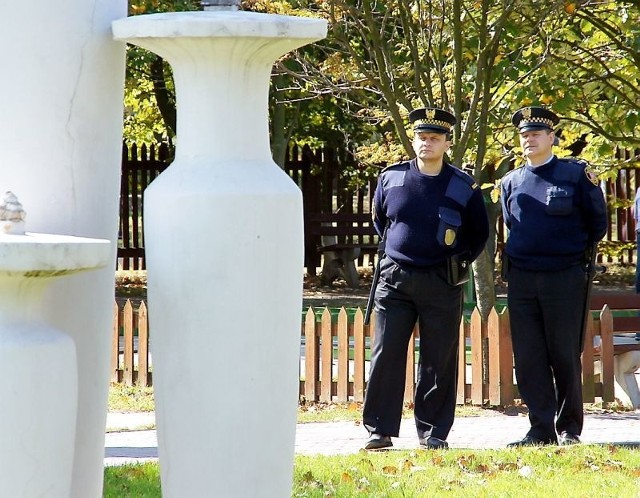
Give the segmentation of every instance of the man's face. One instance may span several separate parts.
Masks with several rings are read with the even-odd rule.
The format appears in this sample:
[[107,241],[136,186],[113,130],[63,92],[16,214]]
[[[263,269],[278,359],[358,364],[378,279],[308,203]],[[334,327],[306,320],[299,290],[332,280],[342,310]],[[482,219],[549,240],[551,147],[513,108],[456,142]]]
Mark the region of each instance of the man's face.
[[450,147],[451,141],[447,140],[447,135],[442,133],[428,132],[417,132],[414,134],[413,147],[415,153],[418,158],[424,161],[429,161],[441,159]]
[[552,155],[552,149],[555,135],[554,132],[543,130],[532,130],[528,131],[520,132],[520,143],[525,156],[530,160],[544,160]]

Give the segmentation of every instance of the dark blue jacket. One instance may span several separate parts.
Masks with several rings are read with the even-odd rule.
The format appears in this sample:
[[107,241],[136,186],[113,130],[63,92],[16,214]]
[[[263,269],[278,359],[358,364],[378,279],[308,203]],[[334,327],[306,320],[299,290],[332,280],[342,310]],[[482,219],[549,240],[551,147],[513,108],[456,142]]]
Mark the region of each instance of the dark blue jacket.
[[555,155],[550,162],[537,167],[526,165],[510,172],[503,177],[501,184],[501,201],[504,220],[509,232],[506,248],[511,264],[525,270],[544,271],[554,271],[567,268],[583,262],[585,250],[592,244],[603,238],[607,229],[607,216],[605,199],[601,190],[586,167],[587,163],[573,159],[558,159]]
[[401,266],[412,268],[423,268],[444,262],[447,257],[453,255],[462,255],[465,260],[472,261],[480,254],[486,243],[489,231],[488,218],[481,191],[471,176],[446,163],[437,176],[429,176],[419,172],[415,158],[386,168],[381,172],[374,198],[374,221],[377,232],[382,235],[388,222],[385,250],[387,255]]

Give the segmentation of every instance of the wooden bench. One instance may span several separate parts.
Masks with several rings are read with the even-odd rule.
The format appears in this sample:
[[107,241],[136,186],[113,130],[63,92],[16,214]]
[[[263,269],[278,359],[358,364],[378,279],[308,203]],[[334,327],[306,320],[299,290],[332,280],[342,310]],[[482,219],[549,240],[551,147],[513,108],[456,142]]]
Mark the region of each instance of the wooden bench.
[[[601,310],[606,304],[611,311],[613,318],[613,340],[615,395],[624,405],[635,409],[640,408],[640,392],[635,374],[640,367],[640,295],[633,293],[607,293],[595,293],[591,298],[590,310]],[[600,351],[600,345],[596,337],[594,341],[594,354],[599,357]]]
[[321,283],[328,286],[338,277],[342,276],[350,287],[357,288],[360,284],[355,261],[365,252],[373,255],[377,250],[379,239],[374,227],[370,214],[360,213],[316,213],[305,215],[305,244],[307,250],[314,249],[323,256]]

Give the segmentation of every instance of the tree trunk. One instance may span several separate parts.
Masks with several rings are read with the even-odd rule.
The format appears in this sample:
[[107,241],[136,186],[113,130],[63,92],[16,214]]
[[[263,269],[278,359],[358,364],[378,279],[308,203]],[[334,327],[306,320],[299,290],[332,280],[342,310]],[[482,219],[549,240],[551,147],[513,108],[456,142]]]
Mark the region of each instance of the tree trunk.
[[494,266],[492,261],[492,257],[489,252],[486,247],[473,264],[475,290],[478,297],[479,297],[476,304],[483,321],[487,320],[492,308],[495,306],[494,278]]

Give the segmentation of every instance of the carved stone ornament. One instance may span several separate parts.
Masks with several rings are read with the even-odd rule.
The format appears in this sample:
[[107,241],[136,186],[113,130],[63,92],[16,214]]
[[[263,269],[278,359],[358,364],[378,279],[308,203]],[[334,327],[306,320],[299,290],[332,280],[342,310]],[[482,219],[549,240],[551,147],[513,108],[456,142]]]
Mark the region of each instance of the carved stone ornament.
[[14,234],[21,235],[25,233],[25,223],[26,213],[18,199],[11,191],[7,191],[4,195],[0,207],[0,219],[1,233],[8,234]]

